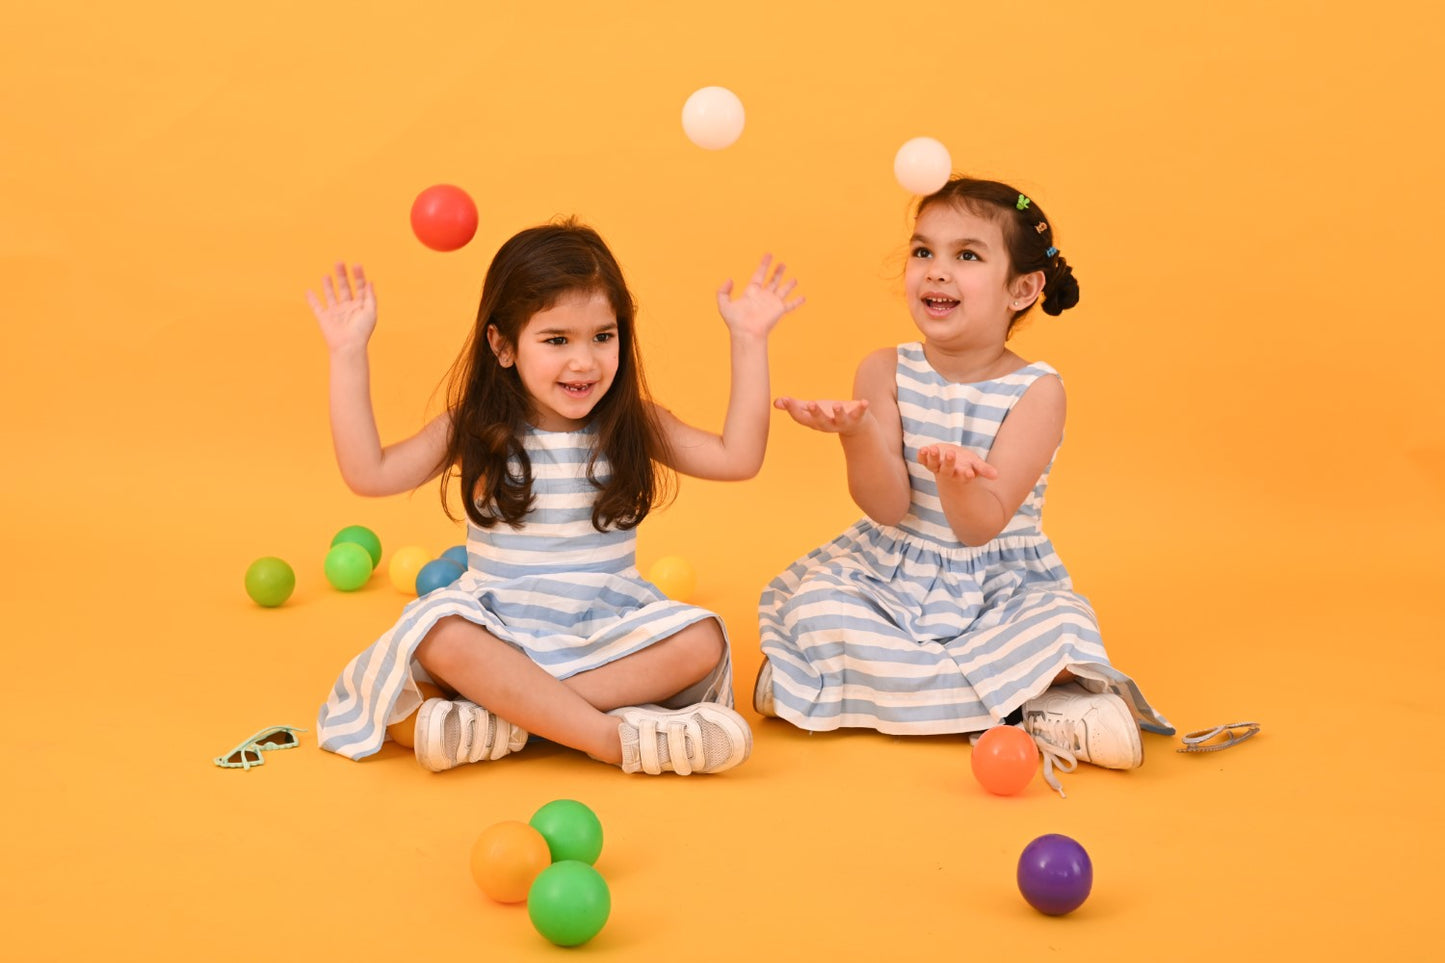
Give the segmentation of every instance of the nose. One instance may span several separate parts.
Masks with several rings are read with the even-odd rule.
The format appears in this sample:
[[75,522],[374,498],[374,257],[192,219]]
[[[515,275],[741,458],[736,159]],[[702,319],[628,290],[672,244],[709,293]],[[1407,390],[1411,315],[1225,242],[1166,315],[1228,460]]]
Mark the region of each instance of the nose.
[[581,344],[576,350],[569,352],[567,368],[574,371],[588,371],[594,367],[594,353],[591,345]]
[[948,275],[945,262],[941,260],[933,260],[928,263],[927,279],[941,281],[947,279]]

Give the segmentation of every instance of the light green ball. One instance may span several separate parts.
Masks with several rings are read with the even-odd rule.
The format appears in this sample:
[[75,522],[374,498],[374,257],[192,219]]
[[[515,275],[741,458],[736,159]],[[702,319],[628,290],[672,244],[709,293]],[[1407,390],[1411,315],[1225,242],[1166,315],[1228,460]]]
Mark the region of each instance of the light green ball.
[[295,586],[295,574],[290,565],[282,559],[275,557],[262,557],[251,563],[245,574],[245,589],[249,597],[259,605],[266,607],[276,607],[282,605],[291,595]]
[[378,536],[370,529],[360,525],[352,525],[344,528],[335,535],[331,543],[332,547],[348,542],[360,545],[365,549],[370,557],[373,570],[379,564],[382,557],[382,545]]
[[364,547],[353,542],[342,542],[331,548],[324,559],[324,571],[327,581],[335,588],[342,591],[354,591],[365,585],[370,578],[373,570],[371,556]]

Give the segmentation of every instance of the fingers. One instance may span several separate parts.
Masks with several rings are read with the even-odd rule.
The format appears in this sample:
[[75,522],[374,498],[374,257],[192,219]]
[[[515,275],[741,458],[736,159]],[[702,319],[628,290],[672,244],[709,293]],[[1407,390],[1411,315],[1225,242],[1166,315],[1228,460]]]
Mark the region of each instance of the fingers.
[[769,253],[765,253],[750,280],[751,284],[761,286],[766,285],[768,268],[772,260],[772,255]]
[[351,300],[354,296],[351,279],[347,267],[344,262],[338,262],[335,267],[336,287],[338,298],[345,300]]

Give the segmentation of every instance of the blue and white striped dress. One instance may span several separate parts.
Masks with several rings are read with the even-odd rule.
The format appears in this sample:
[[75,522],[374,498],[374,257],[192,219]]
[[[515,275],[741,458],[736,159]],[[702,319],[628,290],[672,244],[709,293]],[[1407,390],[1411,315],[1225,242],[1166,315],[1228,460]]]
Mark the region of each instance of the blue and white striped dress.
[[[587,477],[592,431],[548,432],[532,429],[523,440],[533,471],[534,507],[521,526],[468,527],[468,570],[457,582],[408,603],[396,625],[347,665],[319,713],[318,742],[323,748],[357,760],[377,752],[384,742],[386,725],[409,716],[423,700],[415,681],[430,678],[412,657],[418,645],[438,620],[451,615],[465,618],[522,651],[557,679],[565,679],[633,654],[700,621],[718,616],[704,609],[671,600],[639,575],[635,565],[636,529],[596,531],[590,518],[597,490]],[[722,660],[709,678],[689,691],[701,700],[733,705],[731,663],[726,649]],[[598,479],[607,478],[606,460],[599,458]]]
[[892,734],[965,733],[988,728],[1043,691],[1063,668],[1119,693],[1146,727],[1169,731],[1169,723],[1149,706],[1132,681],[1109,664],[1091,607],[1073,588],[1068,574],[1039,525],[1051,462],[1003,532],[981,547],[963,546],[947,524],[932,474],[918,462],[918,451],[929,444],[954,443],[986,457],[1008,412],[1038,377],[1057,373],[1045,363],[1034,363],[994,380],[964,384],[948,382],[929,365],[918,342],[897,348],[896,386],[911,493],[909,513],[894,527],[862,519],[834,540],[796,562],[767,586],[760,599],[761,648],[773,667],[773,694],[777,716],[814,732],[861,726]]

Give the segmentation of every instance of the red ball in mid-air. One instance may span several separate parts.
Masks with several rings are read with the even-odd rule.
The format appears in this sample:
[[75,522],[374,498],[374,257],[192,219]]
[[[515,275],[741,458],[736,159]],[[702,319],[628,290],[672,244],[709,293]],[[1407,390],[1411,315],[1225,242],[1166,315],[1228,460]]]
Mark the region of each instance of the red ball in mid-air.
[[466,245],[474,237],[478,224],[477,206],[465,191],[453,185],[439,184],[427,188],[418,195],[412,205],[410,219],[414,234],[427,247],[437,251],[454,251]]

